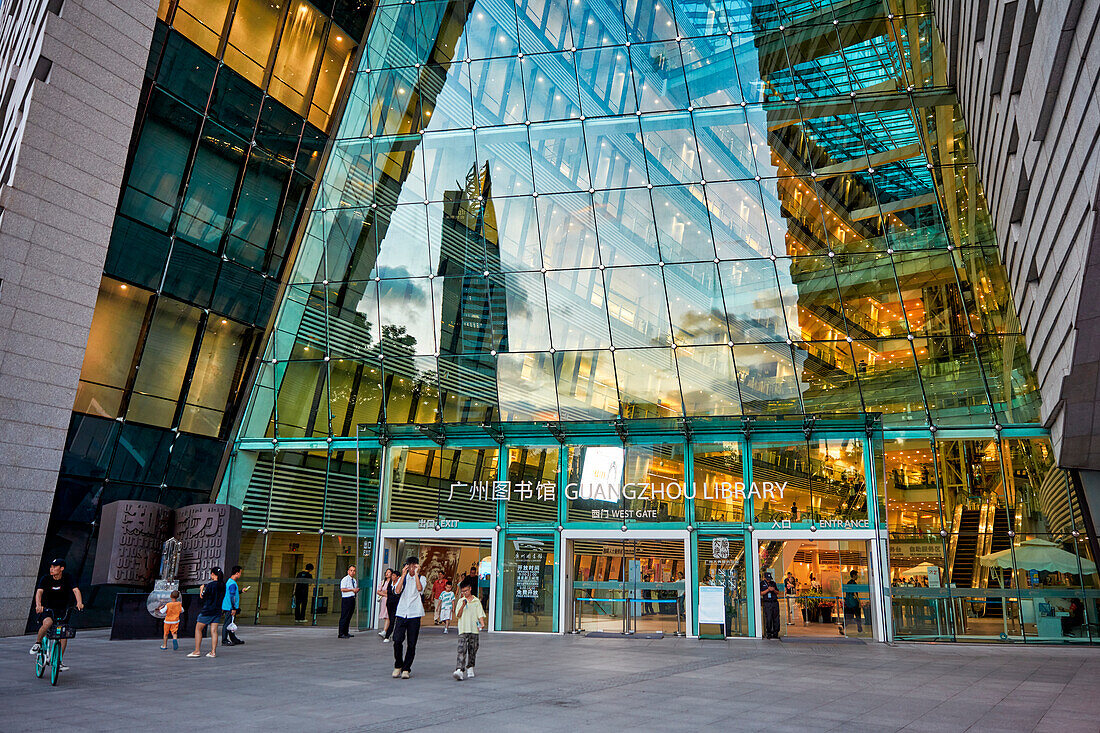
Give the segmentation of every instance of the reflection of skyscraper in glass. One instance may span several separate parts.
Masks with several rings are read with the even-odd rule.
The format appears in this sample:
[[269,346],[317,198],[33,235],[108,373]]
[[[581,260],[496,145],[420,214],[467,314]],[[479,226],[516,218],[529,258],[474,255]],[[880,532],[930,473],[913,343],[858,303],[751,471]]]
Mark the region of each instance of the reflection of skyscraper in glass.
[[440,355],[459,355],[507,349],[507,321],[498,241],[496,216],[491,194],[491,180],[488,163],[479,169],[475,163],[468,173],[464,188],[445,192],[441,246],[437,275],[444,278],[441,319]]
[[462,421],[487,419],[493,416],[496,403],[495,353],[508,349],[505,293],[497,233],[497,220],[492,197],[492,184],[488,161],[480,168],[476,162],[470,167],[463,188],[445,191],[437,277],[443,278],[440,311],[440,383],[445,411]]

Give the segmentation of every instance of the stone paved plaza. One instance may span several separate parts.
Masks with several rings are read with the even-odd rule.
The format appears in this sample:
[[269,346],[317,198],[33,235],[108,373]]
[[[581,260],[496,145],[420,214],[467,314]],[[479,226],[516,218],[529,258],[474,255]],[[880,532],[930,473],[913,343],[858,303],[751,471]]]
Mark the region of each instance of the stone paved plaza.
[[631,640],[497,634],[482,636],[476,680],[453,681],[455,637],[428,630],[422,635],[411,681],[391,680],[392,651],[370,632],[339,641],[333,629],[242,627],[246,646],[223,649],[217,659],[186,659],[187,644],[177,652],[159,650],[159,642],[109,641],[104,631],[80,632],[66,660],[72,666],[55,687],[34,677],[29,637],[0,638],[1,731],[131,729],[264,731],[578,731],[600,726],[624,730],[843,731],[1045,731],[1069,733],[1100,731],[1100,649],[1079,648],[797,643],[759,641]]

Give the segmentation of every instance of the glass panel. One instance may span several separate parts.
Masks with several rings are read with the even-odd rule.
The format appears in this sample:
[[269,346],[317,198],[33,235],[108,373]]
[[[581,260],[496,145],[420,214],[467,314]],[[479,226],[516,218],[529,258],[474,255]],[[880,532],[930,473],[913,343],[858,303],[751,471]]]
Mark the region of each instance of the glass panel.
[[629,50],[638,102],[638,107],[642,112],[664,110],[687,109],[689,101],[682,59],[677,42],[659,42],[655,43],[637,43],[632,45]]
[[552,342],[556,349],[580,349],[605,348],[611,345],[606,311],[604,303],[605,297],[602,273],[597,269],[550,271],[546,276]]
[[134,156],[119,212],[149,224],[163,231],[167,231],[175,210],[193,139],[201,118],[194,112],[165,94],[154,88]]
[[820,517],[820,507],[815,507],[810,491],[811,475],[813,470],[806,442],[753,442],[752,449],[752,484],[745,488],[745,494],[750,500],[756,522],[789,520],[793,522],[817,522]]
[[[695,498],[695,522],[739,522],[744,520],[744,502],[743,467],[740,444],[736,442],[693,444],[693,458]],[[737,495],[736,488],[741,487],[741,494]]]
[[479,161],[484,161],[484,165],[490,176],[489,180],[483,188],[482,195],[486,197],[497,197],[530,194],[533,190],[531,160],[531,151],[526,130],[520,127],[478,130],[476,134],[477,155]]
[[174,28],[196,43],[212,56],[216,56],[219,42],[225,22],[230,0],[179,0],[173,22]]
[[646,149],[650,183],[655,185],[699,182],[702,178],[691,117],[687,114],[669,114],[667,115],[646,115],[641,118],[641,128]]
[[745,543],[739,534],[735,536],[700,536],[698,540],[698,561],[697,578],[700,586],[715,586],[723,588],[723,603],[725,614],[725,628],[716,624],[699,623],[699,635],[725,634],[731,636],[748,636],[750,632]]
[[784,344],[734,345],[734,360],[736,365],[742,405],[746,414],[800,412],[798,380],[791,356],[791,347]]
[[244,375],[252,334],[246,326],[223,318],[211,317],[207,322],[180,423],[181,430],[212,436],[219,435],[230,396],[239,388]]
[[715,252],[710,231],[703,187],[698,185],[686,186],[665,186],[653,188],[651,192],[656,225],[662,258],[666,262],[709,261],[714,260]]
[[729,332],[722,314],[724,308],[717,267],[712,263],[698,263],[687,265],[668,265],[662,269],[669,296],[668,301],[675,341],[678,345],[701,344],[726,344],[729,340]]
[[593,197],[601,260],[605,266],[640,264],[657,264],[661,259],[657,247],[657,238],[649,192],[644,189],[597,190]]
[[559,449],[555,447],[547,448],[525,448],[508,448],[508,480],[511,485],[511,500],[505,505],[506,517],[509,524],[517,522],[557,522],[557,491],[559,467]]
[[74,410],[111,418],[118,417],[124,391],[134,362],[134,352],[137,347],[152,293],[105,277],[101,282],[84,357]]
[[469,64],[469,69],[475,125],[482,126],[522,123],[525,117],[526,106],[523,92],[522,71],[516,58],[502,58],[492,60],[476,61]]
[[676,350],[677,366],[686,415],[739,415],[742,411],[733,359],[729,346],[711,346],[707,347],[681,347]]
[[262,86],[263,77],[270,55],[272,45],[284,4],[278,1],[274,2],[267,0],[238,0],[236,6],[225,52],[225,62],[256,86]]
[[641,522],[658,522],[683,521],[685,517],[685,500],[688,490],[685,484],[684,461],[684,446],[680,444],[665,444],[661,445],[628,446],[626,456],[623,483],[625,518],[630,521]]
[[660,267],[609,268],[605,273],[607,293],[607,306],[611,325],[612,341],[617,348],[667,345],[671,343],[671,333],[668,305]]
[[592,186],[599,189],[641,186],[646,184],[645,155],[642,144],[638,120],[630,118],[596,120],[585,123],[585,136]]
[[[623,47],[582,50],[576,54],[577,77],[586,81],[580,88],[580,102],[583,114],[590,117],[629,114],[635,112],[637,108],[628,54]],[[589,17],[590,24],[596,25],[596,18]],[[613,12],[606,15],[613,16]]]
[[539,194],[566,191],[584,190],[589,188],[589,178],[585,155],[583,131],[580,123],[558,123],[533,125],[529,127],[531,156],[533,161],[535,189]]
[[142,352],[139,370],[134,382],[134,392],[127,410],[127,419],[161,427],[172,427],[177,404],[194,345],[201,314],[200,310],[167,298],[160,298],[157,303]]
[[671,349],[619,349],[614,355],[620,402],[620,410],[623,417],[635,419],[676,416],[683,414],[674,353]]
[[338,26],[330,27],[324,54],[321,61],[309,114],[309,121],[321,129],[326,129],[340,92],[341,84],[346,76],[351,54],[355,47],[354,39],[346,37]]
[[619,402],[611,351],[577,351],[573,352],[559,352],[554,355],[554,366],[557,379],[557,394],[561,420],[573,420],[604,419],[619,414]]
[[547,420],[553,421],[559,419],[554,356],[547,353],[531,353],[527,354],[499,354],[498,359],[498,384],[500,417],[504,421]]
[[809,442],[809,460],[811,483],[812,512],[815,520],[856,521],[868,518],[866,485],[864,473],[863,441],[855,438],[835,439],[815,439]]
[[775,264],[769,260],[744,260],[731,262],[723,262],[719,265],[725,298],[725,313],[734,343],[752,343],[760,341],[775,341],[787,338],[783,304],[779,291],[779,282],[776,275]]
[[204,127],[203,133],[191,172],[177,227],[177,235],[212,252],[219,252],[221,238],[227,226],[229,208],[240,170],[244,162],[244,151],[247,145],[220,126],[208,121]]
[[566,49],[574,45],[569,23],[570,11],[568,0],[526,0],[517,5],[519,20],[520,43],[521,49],[525,54]]
[[317,9],[303,0],[291,1],[269,85],[269,94],[299,114],[305,116],[308,109],[306,96],[320,50],[321,36],[327,19]]
[[503,570],[501,595],[503,603],[501,630],[541,632],[553,632],[556,569],[553,535],[510,535],[504,541],[502,547]]
[[[525,56],[522,60],[527,114],[527,118],[533,122],[552,120],[573,119],[581,116],[580,98],[573,53],[567,51],[563,53],[542,54],[535,56]],[[565,5],[566,0],[550,0],[550,2]]]

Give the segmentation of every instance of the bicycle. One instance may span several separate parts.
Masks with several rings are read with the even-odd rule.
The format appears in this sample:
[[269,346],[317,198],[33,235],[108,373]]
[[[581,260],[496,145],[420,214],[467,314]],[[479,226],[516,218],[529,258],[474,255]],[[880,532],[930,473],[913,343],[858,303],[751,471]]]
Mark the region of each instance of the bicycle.
[[74,638],[77,630],[68,622],[73,608],[70,607],[60,618],[56,618],[54,624],[48,629],[36,656],[35,669],[37,678],[42,678],[46,669],[50,669],[50,684],[56,687],[62,664],[62,651],[61,640]]

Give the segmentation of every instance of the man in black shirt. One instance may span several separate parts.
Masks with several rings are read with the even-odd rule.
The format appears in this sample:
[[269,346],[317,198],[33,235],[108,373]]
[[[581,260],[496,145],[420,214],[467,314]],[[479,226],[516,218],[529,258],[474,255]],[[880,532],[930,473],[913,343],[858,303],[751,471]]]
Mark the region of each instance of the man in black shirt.
[[304,571],[298,572],[296,576],[297,581],[294,587],[294,611],[295,623],[304,623],[306,614],[309,591],[309,581],[313,579],[312,571],[314,566],[311,564],[307,564]]
[[764,639],[779,639],[780,620],[779,595],[777,586],[770,571],[765,571],[760,582],[760,589],[761,605],[764,624]]
[[[42,640],[57,618],[62,617],[75,599],[75,607],[79,610],[83,610],[82,596],[69,573],[65,571],[66,564],[64,558],[51,561],[49,573],[41,577],[36,587],[35,598],[35,609],[40,626],[35,643],[29,651],[33,655],[40,651]],[[68,639],[61,640],[63,658]],[[68,668],[62,664],[62,672]]]

